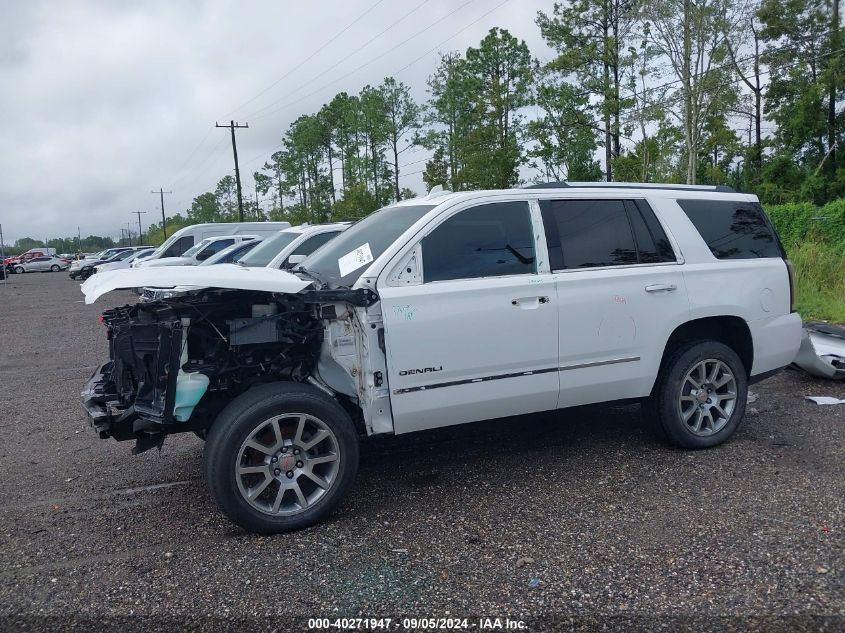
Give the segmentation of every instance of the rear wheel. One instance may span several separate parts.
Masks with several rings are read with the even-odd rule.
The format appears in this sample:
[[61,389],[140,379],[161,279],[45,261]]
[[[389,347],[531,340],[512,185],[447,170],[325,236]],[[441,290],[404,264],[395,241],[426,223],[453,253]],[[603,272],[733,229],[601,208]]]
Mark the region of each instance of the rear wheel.
[[687,344],[677,349],[665,360],[653,395],[643,410],[647,416],[654,416],[669,440],[678,446],[685,448],[705,448],[721,444],[733,435],[744,417],[747,397],[747,372],[741,360],[731,348],[717,341],[695,341]]
[[352,420],[337,402],[318,389],[300,383],[274,383],[255,387],[231,402],[217,418],[208,433],[205,451],[205,471],[211,495],[228,518],[248,531],[267,534],[291,531],[312,525],[326,516],[336,507],[353,482],[358,466],[358,440]]

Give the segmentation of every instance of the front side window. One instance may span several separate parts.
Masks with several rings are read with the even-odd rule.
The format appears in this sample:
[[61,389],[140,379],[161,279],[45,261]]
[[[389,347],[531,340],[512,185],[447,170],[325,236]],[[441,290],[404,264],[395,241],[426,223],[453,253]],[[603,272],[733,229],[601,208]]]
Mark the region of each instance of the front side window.
[[719,259],[745,259],[783,257],[783,252],[774,230],[759,203],[735,201],[717,201],[702,199],[679,199],[677,202],[700,234],[715,257]]
[[425,282],[536,273],[535,249],[529,207],[525,201],[486,204],[464,210],[447,219],[422,240],[423,276]]
[[540,204],[548,243],[550,262],[552,270],[588,268],[638,264],[638,256],[632,230],[623,200],[541,200]]

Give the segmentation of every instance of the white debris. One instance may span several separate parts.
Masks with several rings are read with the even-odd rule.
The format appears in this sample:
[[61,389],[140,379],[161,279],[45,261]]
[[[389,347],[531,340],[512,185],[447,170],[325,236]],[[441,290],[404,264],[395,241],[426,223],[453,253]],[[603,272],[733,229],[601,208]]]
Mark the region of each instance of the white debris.
[[845,399],[839,399],[834,397],[824,396],[806,396],[805,399],[809,400],[817,404],[822,405],[826,405],[845,404]]

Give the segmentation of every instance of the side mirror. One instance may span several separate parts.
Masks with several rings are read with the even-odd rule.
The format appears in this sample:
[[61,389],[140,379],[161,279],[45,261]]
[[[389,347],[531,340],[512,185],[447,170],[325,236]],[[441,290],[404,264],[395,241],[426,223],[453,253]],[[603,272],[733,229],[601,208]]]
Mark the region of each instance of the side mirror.
[[301,254],[296,254],[294,255],[290,255],[287,259],[286,266],[291,268],[300,264],[305,261],[307,255]]

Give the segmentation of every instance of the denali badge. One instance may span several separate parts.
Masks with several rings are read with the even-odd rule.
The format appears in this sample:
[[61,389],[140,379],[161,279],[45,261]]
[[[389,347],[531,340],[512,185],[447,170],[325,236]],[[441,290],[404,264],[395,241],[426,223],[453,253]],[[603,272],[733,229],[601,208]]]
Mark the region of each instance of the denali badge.
[[399,373],[400,376],[404,376],[416,374],[421,374],[428,373],[437,372],[442,370],[442,365],[437,367],[429,367],[418,369],[401,370]]

